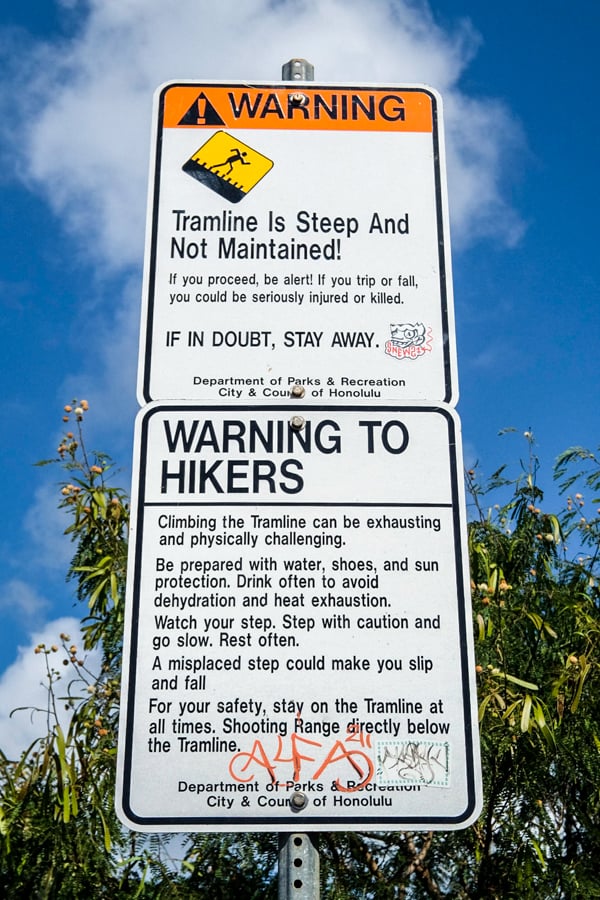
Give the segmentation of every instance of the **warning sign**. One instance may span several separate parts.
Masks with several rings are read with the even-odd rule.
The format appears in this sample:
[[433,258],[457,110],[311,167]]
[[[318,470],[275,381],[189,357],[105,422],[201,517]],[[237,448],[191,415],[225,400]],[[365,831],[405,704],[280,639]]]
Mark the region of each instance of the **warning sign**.
[[272,167],[272,161],[233,136],[219,130],[202,145],[184,165],[183,170],[209,188],[232,202],[237,203],[255,186]]
[[468,569],[465,548],[459,425],[453,411],[444,407],[228,407],[152,404],[137,418],[135,467],[140,482],[134,487],[117,798],[123,820],[136,830],[286,831],[368,829],[447,829],[467,826],[476,817],[481,797]]
[[435,401],[457,403],[456,359],[440,98],[430,89],[417,86],[325,86],[305,82],[285,85],[211,84],[167,84],[156,96],[154,176],[148,220],[138,392],[141,405],[152,400],[258,403],[282,403],[298,382],[307,403]]

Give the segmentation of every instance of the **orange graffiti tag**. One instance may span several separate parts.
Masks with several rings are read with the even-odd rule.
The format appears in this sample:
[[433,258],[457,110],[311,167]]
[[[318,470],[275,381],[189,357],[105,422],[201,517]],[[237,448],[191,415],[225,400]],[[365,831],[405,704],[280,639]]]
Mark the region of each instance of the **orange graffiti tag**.
[[[352,731],[343,741],[338,739],[327,751],[321,742],[308,739],[293,731],[290,736],[288,755],[284,755],[285,746],[283,737],[277,736],[277,750],[271,756],[265,748],[261,740],[255,740],[250,751],[237,752],[230,761],[228,769],[231,776],[235,781],[247,783],[253,781],[259,772],[266,772],[271,782],[283,786],[291,781],[298,783],[304,770],[304,776],[316,781],[322,776],[330,765],[346,761],[352,769],[352,778],[359,778],[358,782],[353,780],[344,785],[338,776],[334,782],[338,791],[350,793],[361,789],[372,780],[375,770],[374,762],[366,752],[345,745],[356,741],[363,747],[370,747],[370,735],[365,736],[359,731]],[[281,764],[292,764],[292,777],[282,777]],[[317,763],[311,774],[306,774],[306,763]]]

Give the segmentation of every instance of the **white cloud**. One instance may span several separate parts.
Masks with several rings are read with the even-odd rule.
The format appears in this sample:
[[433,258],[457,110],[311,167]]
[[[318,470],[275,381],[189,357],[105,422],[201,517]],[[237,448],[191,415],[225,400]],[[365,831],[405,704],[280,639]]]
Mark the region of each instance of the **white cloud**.
[[[482,103],[455,92],[450,92],[445,101],[446,139],[450,184],[451,215],[455,245],[462,246],[470,243],[477,238],[498,238],[513,247],[523,235],[525,225],[520,216],[503,198],[502,190],[503,162],[514,157],[526,144],[520,125],[500,102],[492,101]],[[499,140],[498,132],[504,136]]]
[[38,572],[41,566],[53,572],[61,570],[65,572],[73,555],[73,546],[64,532],[69,523],[65,511],[58,508],[60,493],[57,481],[66,480],[62,471],[54,470],[47,483],[35,490],[33,502],[24,516],[24,526],[28,537],[27,546],[23,549],[22,566],[29,566],[27,571],[31,572],[35,568]]
[[[80,355],[78,369],[65,376],[61,394],[68,402],[72,397],[87,398],[91,410],[84,423],[84,436],[87,448],[108,453],[121,466],[129,463],[130,446],[133,433],[133,421],[138,408],[135,399],[137,359],[137,349],[140,315],[141,278],[134,276],[121,281],[119,301],[110,311],[93,311],[88,314],[93,321],[93,339],[96,345],[95,364],[91,365],[85,354]],[[105,434],[111,432],[111,445],[107,447]],[[103,436],[99,441],[96,436],[99,431]],[[120,486],[128,487],[121,481]]]
[[[345,82],[425,82],[439,88],[446,98],[452,229],[459,244],[490,236],[509,243],[517,240],[521,226],[518,216],[502,198],[501,184],[505,159],[519,139],[519,129],[501,103],[466,96],[459,87],[459,77],[477,49],[478,38],[469,22],[460,20],[450,34],[436,25],[426,4],[399,0],[374,0],[367,4],[353,0],[249,0],[241,5],[230,0],[208,6],[193,0],[180,0],[175,7],[160,0],[92,0],[89,14],[71,39],[34,47],[21,59],[19,77],[19,106],[23,116],[13,132],[14,150],[32,187],[44,194],[86,255],[100,267],[140,265],[143,249],[143,230],[152,93],[157,85],[170,79],[232,79],[279,80],[283,62],[300,54],[315,64],[317,80]],[[8,120],[14,130],[15,110]]]
[[[49,701],[47,663],[50,669],[56,670],[61,677],[55,688],[56,697],[67,697],[67,683],[70,678],[68,667],[63,667],[62,660],[68,656],[60,649],[47,655],[35,652],[35,648],[42,642],[48,648],[61,645],[60,634],[66,634],[81,649],[82,643],[78,620],[71,617],[63,617],[47,623],[33,634],[28,645],[19,648],[16,661],[4,671],[0,679],[0,748],[8,758],[16,758],[36,739],[47,733],[49,723],[54,721],[48,710]],[[63,729],[67,730],[70,717],[64,700],[56,704],[59,720]],[[95,652],[84,656],[87,669],[94,671],[99,668],[100,654]],[[85,691],[85,685],[79,685],[81,691]]]
[[0,610],[3,616],[10,616],[14,619],[24,619],[30,622],[33,617],[40,614],[48,605],[47,600],[39,594],[37,590],[20,578],[14,578],[3,584],[0,590]]

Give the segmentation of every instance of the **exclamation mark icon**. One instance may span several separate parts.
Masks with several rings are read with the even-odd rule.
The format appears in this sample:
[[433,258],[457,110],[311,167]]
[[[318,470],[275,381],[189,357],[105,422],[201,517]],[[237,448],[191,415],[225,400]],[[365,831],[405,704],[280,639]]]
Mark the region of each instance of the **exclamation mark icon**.
[[192,103],[185,114],[181,119],[178,124],[182,126],[222,126],[225,124],[221,117],[204,93],[201,93]]

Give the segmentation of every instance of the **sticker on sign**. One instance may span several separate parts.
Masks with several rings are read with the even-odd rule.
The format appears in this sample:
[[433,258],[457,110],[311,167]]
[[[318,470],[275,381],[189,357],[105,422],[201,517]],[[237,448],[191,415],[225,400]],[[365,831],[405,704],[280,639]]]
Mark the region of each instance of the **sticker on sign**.
[[297,381],[306,386],[306,403],[421,400],[457,403],[454,325],[440,97],[429,88],[414,86],[343,87],[310,83],[270,85],[173,83],[157,92],[147,233],[138,394],[141,404],[154,400],[282,403]]
[[413,405],[378,407],[218,407],[156,404],[139,413],[136,430],[136,469],[140,479],[134,491],[118,777],[118,805],[122,819],[135,830],[285,831],[464,827],[476,817],[480,803],[477,728],[458,420],[450,408]]

